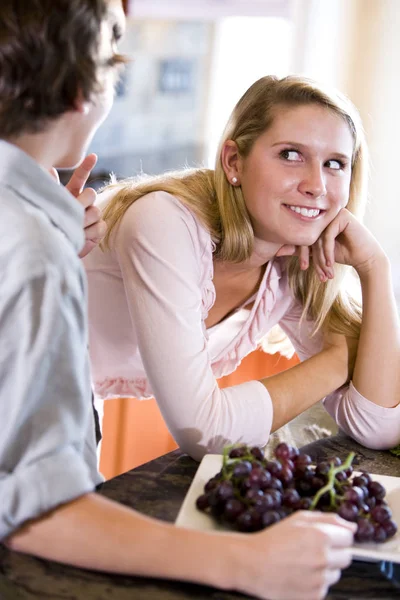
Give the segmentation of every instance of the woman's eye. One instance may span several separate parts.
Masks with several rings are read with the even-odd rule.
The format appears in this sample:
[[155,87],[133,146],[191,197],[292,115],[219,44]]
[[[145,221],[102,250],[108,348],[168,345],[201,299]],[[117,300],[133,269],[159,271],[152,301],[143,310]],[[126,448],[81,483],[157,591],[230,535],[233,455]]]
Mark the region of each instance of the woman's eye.
[[300,154],[297,150],[291,149],[286,149],[280,152],[280,154],[283,159],[290,161],[297,161],[301,160]]
[[338,160],[334,159],[330,159],[332,160],[328,160],[326,164],[328,168],[335,170],[339,170],[343,169],[344,166],[342,162]]

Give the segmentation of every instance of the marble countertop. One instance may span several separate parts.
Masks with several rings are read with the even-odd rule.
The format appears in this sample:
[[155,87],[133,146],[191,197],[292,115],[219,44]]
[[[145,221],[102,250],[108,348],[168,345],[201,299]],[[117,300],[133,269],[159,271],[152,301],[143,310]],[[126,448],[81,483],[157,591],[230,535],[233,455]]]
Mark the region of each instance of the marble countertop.
[[[246,597],[242,595],[185,583],[114,575],[81,570],[9,551],[0,545],[0,600],[29,600],[39,598],[43,600],[175,600],[230,600]],[[175,520],[182,502],[196,471],[198,464],[186,455],[177,450],[109,481],[104,484],[100,493],[146,514],[171,522]],[[342,579],[330,589],[327,600],[387,600],[400,598],[400,565],[389,563],[369,563],[355,561],[343,574]],[[303,447],[315,460],[336,455],[344,459],[351,450],[356,452],[355,466],[375,473],[400,476],[400,460],[387,452],[378,452],[364,448],[343,435],[333,436]]]

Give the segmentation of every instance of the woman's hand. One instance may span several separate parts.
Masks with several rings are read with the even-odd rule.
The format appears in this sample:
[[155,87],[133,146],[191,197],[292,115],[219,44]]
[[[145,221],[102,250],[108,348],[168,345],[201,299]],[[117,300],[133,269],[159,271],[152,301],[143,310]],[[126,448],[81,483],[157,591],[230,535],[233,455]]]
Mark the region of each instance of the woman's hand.
[[333,267],[335,262],[351,266],[356,270],[359,275],[370,270],[375,263],[385,257],[383,250],[369,230],[347,209],[342,209],[335,218],[323,232],[312,248],[313,265],[322,281],[335,277]]
[[[349,566],[352,559],[351,547],[356,524],[345,521],[336,515],[313,512],[299,511],[281,522],[259,533],[248,536],[247,549],[241,556],[241,563],[234,578],[239,577],[237,588],[258,597],[273,600],[319,600],[325,598],[329,587],[340,579],[341,570]],[[246,584],[239,584],[242,577],[246,580]]]
[[277,256],[292,255],[296,254],[299,258],[300,266],[302,270],[308,269],[311,255],[313,265],[321,281],[326,281],[334,277],[334,262],[351,266],[361,275],[369,271],[377,261],[386,260],[385,254],[377,241],[371,233],[351,212],[343,208],[323,232],[317,241],[311,246],[284,246],[277,252]]
[[[101,242],[106,232],[106,223],[102,220],[100,210],[94,205],[97,195],[94,189],[84,187],[97,161],[97,156],[90,153],[74,171],[69,181],[65,187],[81,204],[85,208],[84,223],[85,243],[79,255],[80,259],[85,256],[97,245]],[[59,178],[56,169],[52,169],[51,174],[59,184]]]

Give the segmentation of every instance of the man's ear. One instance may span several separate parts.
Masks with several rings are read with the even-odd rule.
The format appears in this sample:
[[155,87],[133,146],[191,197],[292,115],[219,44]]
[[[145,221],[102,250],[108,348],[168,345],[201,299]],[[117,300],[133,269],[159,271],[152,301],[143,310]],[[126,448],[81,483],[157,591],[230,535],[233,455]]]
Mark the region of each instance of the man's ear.
[[90,102],[84,98],[82,93],[79,91],[76,100],[75,98],[74,107],[75,111],[80,113],[81,114],[86,115],[89,113],[90,109]]
[[223,169],[229,182],[233,185],[240,185],[241,165],[241,159],[237,145],[233,140],[226,140],[222,147],[221,154],[221,161]]

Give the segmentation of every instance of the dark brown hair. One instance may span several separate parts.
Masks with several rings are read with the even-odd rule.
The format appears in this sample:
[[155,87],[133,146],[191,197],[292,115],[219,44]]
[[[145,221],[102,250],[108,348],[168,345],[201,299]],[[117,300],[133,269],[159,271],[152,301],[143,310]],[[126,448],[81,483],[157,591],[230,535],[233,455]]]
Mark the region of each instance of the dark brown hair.
[[[74,108],[79,93],[84,101],[90,101],[94,93],[100,89],[99,76],[100,63],[99,52],[101,37],[101,25],[107,17],[108,1],[104,0],[1,0],[0,11],[0,138],[8,138],[24,133],[36,133],[43,130],[49,121]],[[104,66],[109,68],[120,61],[117,55],[108,60]]]

